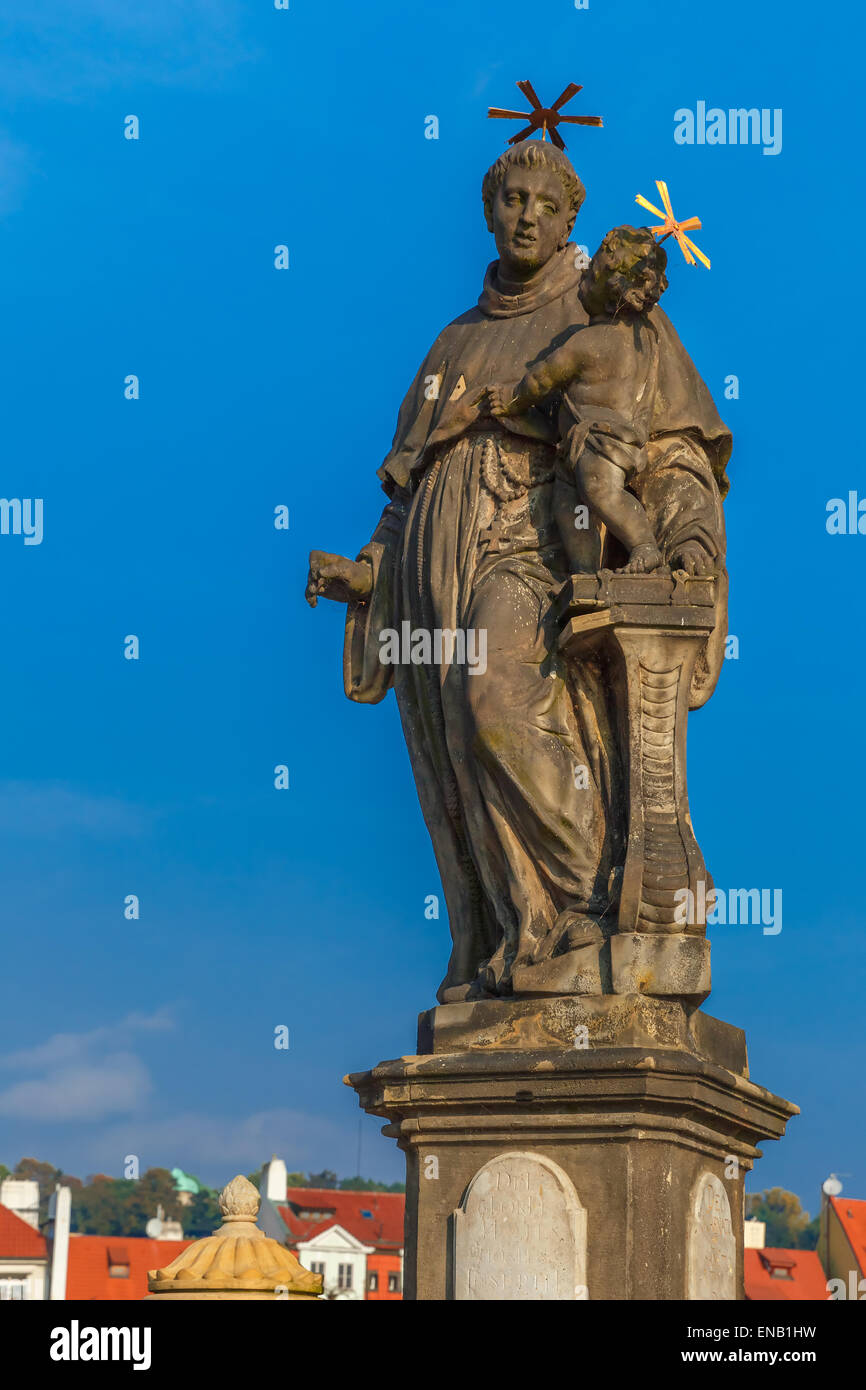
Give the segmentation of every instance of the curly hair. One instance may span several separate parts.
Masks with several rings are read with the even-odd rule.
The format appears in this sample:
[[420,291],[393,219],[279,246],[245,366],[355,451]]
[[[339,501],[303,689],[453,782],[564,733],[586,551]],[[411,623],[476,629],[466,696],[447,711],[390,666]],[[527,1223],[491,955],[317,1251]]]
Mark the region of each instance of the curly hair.
[[525,140],[506,150],[487,171],[482,182],[482,198],[486,223],[489,230],[493,231],[493,202],[509,168],[514,165],[531,168],[544,168],[559,177],[568,204],[575,217],[578,213],[586,195],[585,189],[566,155],[551,143],[535,140]]
[[584,274],[578,291],[581,302],[589,314],[614,316],[618,312],[644,313],[655,305],[669,285],[666,275],[667,255],[663,246],[658,243],[648,227],[636,228],[627,225],[615,228],[607,233]]

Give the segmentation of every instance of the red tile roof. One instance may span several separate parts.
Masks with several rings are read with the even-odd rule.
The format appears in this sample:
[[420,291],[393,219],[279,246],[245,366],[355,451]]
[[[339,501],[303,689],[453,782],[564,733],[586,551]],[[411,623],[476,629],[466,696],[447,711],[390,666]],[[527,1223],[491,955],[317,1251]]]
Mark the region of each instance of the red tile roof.
[[0,1259],[47,1259],[47,1248],[45,1238],[15,1212],[0,1204]]
[[[337,1224],[363,1243],[381,1251],[403,1249],[404,1233],[405,1195],[379,1192],[359,1192],[304,1188],[289,1188],[287,1194],[287,1204],[277,1207],[288,1229],[290,1244],[308,1240]],[[303,1216],[304,1211],[325,1214],[315,1218]]]
[[[816,1251],[765,1248],[761,1249],[746,1249],[744,1253],[744,1278],[746,1299],[753,1301],[825,1301],[829,1298],[825,1273]],[[790,1278],[774,1277],[771,1272],[773,1267],[784,1269]]]
[[866,1200],[857,1200],[834,1197],[829,1200],[834,1212],[842,1226],[857,1261],[861,1274],[866,1274]]
[[[158,1240],[145,1237],[115,1237],[71,1234],[70,1238],[66,1296],[67,1300],[134,1301],[143,1299],[147,1292],[147,1272],[168,1264],[193,1242],[189,1240]],[[128,1277],[113,1277],[108,1273],[111,1265],[128,1265]]]

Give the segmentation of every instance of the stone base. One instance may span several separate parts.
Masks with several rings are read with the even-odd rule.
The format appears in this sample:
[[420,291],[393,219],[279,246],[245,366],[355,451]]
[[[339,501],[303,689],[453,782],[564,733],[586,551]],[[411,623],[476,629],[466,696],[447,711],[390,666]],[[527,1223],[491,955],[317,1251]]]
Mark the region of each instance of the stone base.
[[711,1061],[743,1077],[749,1077],[745,1032],[696,1009],[689,1009],[672,1000],[632,993],[627,995],[569,996],[550,998],[493,999],[441,1005],[418,1015],[417,1051],[419,1055],[470,1052],[572,1051],[584,1047],[594,1051],[607,1047],[622,1047],[676,1049]]
[[498,1000],[439,1006],[419,1019],[419,1053],[346,1078],[366,1111],[384,1117],[408,1160],[404,1297],[421,1300],[671,1300],[742,1297],[743,1188],[763,1138],[780,1138],[797,1107],[749,1081],[743,1032],[670,1000],[634,995]]
[[710,994],[710,943],[705,937],[696,935],[652,933],[619,932],[611,936],[610,943],[613,993],[626,995],[636,992],[652,995],[673,996],[695,1004],[702,1002]]

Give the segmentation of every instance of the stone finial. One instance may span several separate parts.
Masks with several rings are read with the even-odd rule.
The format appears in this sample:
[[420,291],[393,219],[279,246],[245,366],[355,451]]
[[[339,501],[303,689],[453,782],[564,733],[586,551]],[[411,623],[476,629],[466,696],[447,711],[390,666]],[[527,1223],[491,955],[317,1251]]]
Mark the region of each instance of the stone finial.
[[259,1191],[244,1177],[238,1174],[220,1193],[219,1204],[224,1223],[212,1235],[194,1242],[166,1267],[148,1272],[148,1298],[179,1300],[220,1300],[239,1299],[316,1300],[322,1294],[323,1278],[304,1269],[294,1254],[276,1240],[269,1237],[255,1224],[260,1205]]
[[255,1221],[260,1207],[260,1194],[251,1182],[242,1175],[237,1175],[219,1194],[218,1204],[225,1221]]

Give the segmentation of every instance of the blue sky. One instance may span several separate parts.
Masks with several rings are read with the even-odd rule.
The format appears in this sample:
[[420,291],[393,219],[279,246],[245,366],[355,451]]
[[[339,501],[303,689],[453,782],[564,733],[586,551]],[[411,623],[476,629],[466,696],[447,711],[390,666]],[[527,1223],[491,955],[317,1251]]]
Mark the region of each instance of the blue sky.
[[[0,239],[3,339],[4,496],[45,499],[43,544],[0,535],[4,669],[0,820],[4,976],[0,1160],[31,1152],[76,1173],[121,1171],[124,1156],[189,1168],[216,1184],[281,1152],[291,1167],[356,1171],[360,1120],[341,1075],[414,1049],[415,1014],[430,1005],[448,957],[448,923],[424,919],[424,898],[440,889],[393,703],[355,708],[341,694],[342,611],[325,603],[313,614],[301,599],[309,548],[357,553],[381,511],[375,471],[389,445],[400,399],[437,331],[475,301],[493,246],[480,212],[480,181],[511,129],[485,119],[486,106],[518,103],[514,80],[527,76],[550,99],[572,79],[585,85],[572,110],[603,115],[606,126],[565,136],[588,193],[574,236],[592,249],[612,224],[642,220],[633,199],[665,177],[680,215],[700,214],[711,273],[673,257],[665,305],[736,436],[728,504],[731,629],[740,642],[710,705],[691,719],[689,770],[692,817],[718,885],[783,889],[783,932],[717,927],[710,1012],[746,1028],[754,1079],[803,1106],[782,1145],[769,1144],[749,1186],[791,1186],[814,1212],[820,1183],[832,1168],[864,1197],[862,914],[858,875],[863,777],[861,596],[866,537],[827,535],[826,502],[866,484],[850,428],[860,332],[840,246],[863,212],[856,149],[860,44],[838,42],[851,13],[832,6],[672,3],[477,0],[446,7],[292,0],[288,13],[261,3],[124,4],[85,0],[40,9],[6,1],[0,8]],[[674,111],[697,105],[783,109],[783,149],[675,144]],[[403,1174],[397,1147],[363,1119],[361,1170],[391,1180]],[[139,636],[141,660],[123,660],[123,638]],[[290,270],[274,270],[274,246],[290,246]],[[124,920],[124,898],[140,896],[140,921]],[[290,767],[290,790],[273,789],[277,763]],[[122,138],[126,115],[140,117],[140,140]],[[140,376],[140,400],[123,399],[127,374]],[[287,533],[271,524],[277,504],[291,509]],[[272,1047],[277,1025],[290,1028],[289,1052]],[[727,375],[739,376],[740,399],[722,399]],[[424,139],[429,114],[439,117],[439,140]]]

